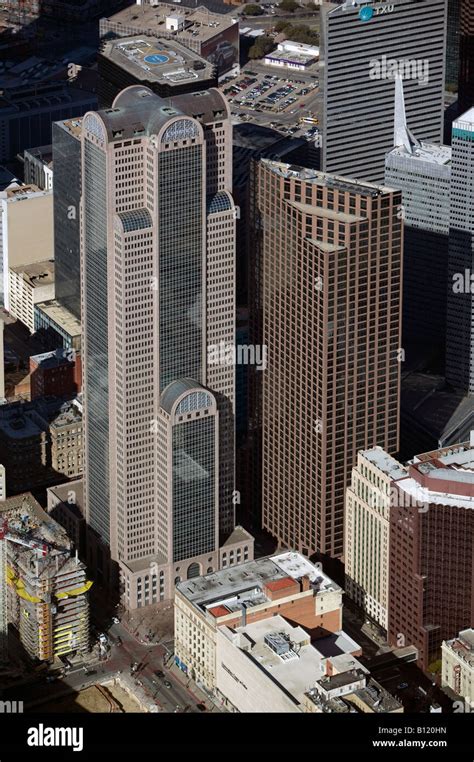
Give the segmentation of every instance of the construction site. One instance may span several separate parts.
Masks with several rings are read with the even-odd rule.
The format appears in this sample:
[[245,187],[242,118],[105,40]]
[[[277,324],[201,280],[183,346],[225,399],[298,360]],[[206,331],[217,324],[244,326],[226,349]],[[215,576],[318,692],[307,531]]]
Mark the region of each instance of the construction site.
[[85,566],[73,552],[72,544],[63,528],[48,515],[29,492],[6,500],[0,504],[0,658],[4,663],[8,656],[8,625],[13,626],[24,649],[32,659],[53,663],[57,658],[72,654],[86,654],[89,649],[89,609],[88,592],[92,584],[87,578]]

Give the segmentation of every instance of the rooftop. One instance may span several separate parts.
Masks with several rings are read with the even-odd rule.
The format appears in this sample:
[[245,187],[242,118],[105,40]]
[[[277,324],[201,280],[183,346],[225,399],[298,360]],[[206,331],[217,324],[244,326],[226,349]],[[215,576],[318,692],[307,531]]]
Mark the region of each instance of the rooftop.
[[447,166],[451,165],[452,151],[451,146],[439,145],[421,142],[414,146],[410,152],[403,144],[392,149],[387,157],[396,156],[401,156],[415,161],[432,163],[433,165]]
[[[186,597],[191,603],[202,611],[209,611],[215,615],[214,610],[218,607],[225,607],[226,614],[242,610],[244,603],[246,607],[260,605],[268,601],[264,588],[268,583],[290,578],[296,581],[307,575],[317,592],[330,590],[339,591],[340,587],[321,570],[298,552],[287,552],[274,556],[270,556],[250,561],[181,583],[177,587],[180,593]],[[219,612],[218,616],[225,615]]]
[[460,657],[464,661],[470,666],[474,668],[474,629],[471,628],[461,631],[457,637],[450,640],[446,641],[446,645]]
[[302,703],[305,694],[319,677],[323,668],[320,653],[311,645],[309,635],[301,627],[290,625],[281,615],[230,630],[227,626],[219,629],[237,646],[248,650],[251,659],[262,669],[268,673],[273,682],[277,682],[290,699],[296,704]]
[[[192,117],[205,124],[228,118],[230,113],[227,102],[217,87],[163,99],[143,85],[135,85],[127,88],[118,94],[114,100],[112,108],[102,110],[95,113],[87,113],[82,126],[105,139],[103,134],[105,126],[108,142],[126,139],[155,135],[172,119],[179,116],[187,116]],[[192,125],[194,136],[198,135],[199,127]]]
[[[408,478],[397,481],[397,487],[412,499],[407,504],[415,505],[420,502],[428,504],[450,506],[464,508],[474,510],[474,495],[468,496],[457,494],[439,492],[426,488],[421,488],[419,482],[413,478]],[[450,480],[450,476],[446,474],[446,479]],[[474,479],[473,481],[473,494],[474,492]]]
[[81,138],[82,126],[82,117],[74,119],[69,119],[61,121],[55,123],[64,129],[64,130],[68,132],[73,136],[79,139]]
[[0,503],[0,518],[7,521],[9,531],[29,539],[48,542],[67,548],[71,548],[71,543],[67,536],[66,531],[45,512],[35,498],[29,493],[24,493],[7,499]]
[[35,355],[30,355],[30,361],[33,360],[37,365],[41,365],[42,368],[52,368],[72,362],[63,348],[54,350]]
[[474,106],[457,118],[453,123],[453,129],[466,129],[470,131],[474,130]]
[[23,276],[23,280],[27,282],[32,288],[54,284],[54,260],[48,260],[26,265],[22,265],[10,268],[12,272]]
[[63,403],[59,412],[53,419],[50,424],[50,429],[56,429],[76,423],[81,423],[82,419],[82,415],[78,407],[74,401]]
[[40,311],[67,333],[71,337],[81,337],[81,325],[77,318],[64,307],[55,300],[39,303],[34,306]]
[[137,78],[154,82],[168,83],[172,85],[177,85],[190,81],[208,80],[214,76],[214,66],[197,54],[175,40],[146,36],[135,36],[111,40],[106,43],[101,54]]
[[269,159],[262,159],[262,163],[284,178],[295,177],[308,182],[313,182],[316,184],[360,194],[370,196],[374,198],[385,192],[394,190],[382,185],[378,185],[365,181],[361,181],[312,169],[302,167],[281,162],[273,161]]
[[122,25],[126,27],[136,29],[137,34],[143,33],[159,36],[166,32],[166,17],[184,17],[184,29],[172,36],[182,42],[193,41],[205,42],[239,22],[230,16],[210,12],[203,6],[193,9],[163,5],[133,5],[125,8],[107,19],[101,19],[102,27],[110,25]]
[[408,476],[408,470],[394,458],[383,450],[380,446],[376,446],[368,450],[361,451],[361,455],[367,460],[374,465],[393,480],[397,480]]

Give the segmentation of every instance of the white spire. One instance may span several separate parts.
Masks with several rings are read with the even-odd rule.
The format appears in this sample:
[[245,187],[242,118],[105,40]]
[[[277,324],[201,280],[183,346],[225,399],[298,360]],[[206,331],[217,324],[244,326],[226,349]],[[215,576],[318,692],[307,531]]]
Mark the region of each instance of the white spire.
[[407,125],[404,98],[403,85],[403,81],[400,75],[396,73],[395,78],[395,106],[394,129],[394,147],[404,147],[409,153],[413,153],[414,146],[420,146],[419,142],[412,134]]

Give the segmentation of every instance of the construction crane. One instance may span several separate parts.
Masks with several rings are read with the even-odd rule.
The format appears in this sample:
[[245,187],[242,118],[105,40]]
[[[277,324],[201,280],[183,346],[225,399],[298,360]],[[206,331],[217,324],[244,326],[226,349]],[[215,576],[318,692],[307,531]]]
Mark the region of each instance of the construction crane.
[[7,560],[8,554],[7,542],[12,542],[29,548],[35,550],[39,556],[44,557],[48,554],[51,549],[55,549],[55,546],[49,543],[28,538],[23,536],[17,532],[8,528],[8,521],[5,517],[0,523],[0,661],[5,662],[8,657],[8,622],[7,599],[7,590],[8,568]]

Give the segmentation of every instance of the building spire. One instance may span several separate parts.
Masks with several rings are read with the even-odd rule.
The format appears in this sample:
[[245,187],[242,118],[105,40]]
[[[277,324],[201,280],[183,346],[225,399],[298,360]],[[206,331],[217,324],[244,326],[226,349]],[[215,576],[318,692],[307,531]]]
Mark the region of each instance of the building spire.
[[403,87],[403,80],[398,73],[395,77],[395,106],[394,129],[394,147],[404,147],[409,153],[413,153],[413,148],[420,145],[419,141],[415,138],[407,126]]

